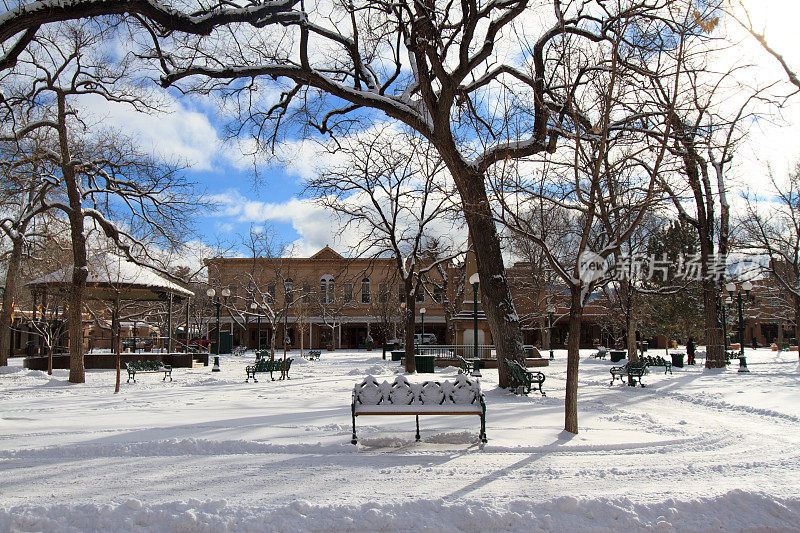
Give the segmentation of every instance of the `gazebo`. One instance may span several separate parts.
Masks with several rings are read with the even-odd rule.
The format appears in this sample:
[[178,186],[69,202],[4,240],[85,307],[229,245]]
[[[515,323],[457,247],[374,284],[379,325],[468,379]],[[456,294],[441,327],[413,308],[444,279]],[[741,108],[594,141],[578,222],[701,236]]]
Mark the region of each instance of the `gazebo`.
[[[173,353],[173,336],[172,327],[173,305],[175,300],[185,300],[187,307],[187,324],[189,298],[193,296],[193,292],[161,276],[151,269],[137,264],[113,253],[106,252],[93,255],[87,261],[89,271],[84,296],[85,301],[104,301],[113,303],[114,320],[119,321],[119,305],[121,301],[168,301],[167,324],[167,354],[148,354],[148,359],[157,359],[174,366],[192,366],[194,360],[188,353],[188,346],[185,353]],[[34,309],[38,295],[44,300],[48,294],[60,293],[64,294],[71,290],[71,283],[73,266],[69,265],[32,281],[26,285],[34,296]],[[115,363],[109,355],[85,354],[84,359],[85,368],[113,368]],[[69,368],[69,355],[53,356],[53,368]],[[25,362],[25,367],[37,369],[48,363],[40,358],[28,358]],[[129,355],[125,354],[122,361],[141,359],[141,354]],[[205,365],[207,361],[207,355],[200,358]]]

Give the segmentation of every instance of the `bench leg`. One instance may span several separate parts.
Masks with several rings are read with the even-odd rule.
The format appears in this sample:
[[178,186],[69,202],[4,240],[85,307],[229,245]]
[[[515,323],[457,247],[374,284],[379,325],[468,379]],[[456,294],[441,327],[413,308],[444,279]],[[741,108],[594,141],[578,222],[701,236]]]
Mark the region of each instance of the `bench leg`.
[[354,444],[353,445],[357,444],[356,427],[355,406],[354,404],[351,404],[352,422],[353,431],[352,433],[351,444]]
[[485,409],[482,414],[480,416],[481,428],[479,438],[482,443],[486,443],[487,441],[485,426]]
[[421,440],[419,428],[419,415],[416,415],[416,433],[415,437],[416,441],[420,441]]

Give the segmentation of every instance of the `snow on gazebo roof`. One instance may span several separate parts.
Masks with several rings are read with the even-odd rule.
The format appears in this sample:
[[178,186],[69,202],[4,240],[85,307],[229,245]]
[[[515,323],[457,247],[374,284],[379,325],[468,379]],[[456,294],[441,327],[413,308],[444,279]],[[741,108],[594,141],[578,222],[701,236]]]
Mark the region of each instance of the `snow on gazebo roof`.
[[[100,253],[88,258],[87,297],[105,299],[118,292],[122,299],[149,300],[157,300],[170,293],[182,297],[194,296],[193,292],[161,276],[149,268],[138,265],[120,256],[110,253]],[[27,283],[29,288],[56,288],[71,284],[73,266],[70,265]]]

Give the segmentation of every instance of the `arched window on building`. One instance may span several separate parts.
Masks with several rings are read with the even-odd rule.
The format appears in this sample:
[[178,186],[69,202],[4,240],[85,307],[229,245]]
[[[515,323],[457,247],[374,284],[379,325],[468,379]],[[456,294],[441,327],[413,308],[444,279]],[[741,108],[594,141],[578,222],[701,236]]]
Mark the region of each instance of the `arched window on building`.
[[325,274],[327,275],[323,275],[320,281],[320,303],[334,303],[335,285],[333,276],[329,274]]
[[361,299],[362,303],[370,303],[371,299],[370,290],[370,282],[369,278],[363,278],[361,284]]

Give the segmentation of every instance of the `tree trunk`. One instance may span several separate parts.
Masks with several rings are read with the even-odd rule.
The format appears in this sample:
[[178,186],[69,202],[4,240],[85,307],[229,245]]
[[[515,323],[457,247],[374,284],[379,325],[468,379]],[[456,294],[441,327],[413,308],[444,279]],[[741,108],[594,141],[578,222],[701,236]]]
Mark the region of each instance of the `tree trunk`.
[[704,279],[701,284],[703,293],[704,315],[707,339],[705,368],[724,368],[726,365],[726,360],[724,352],[723,333],[719,318],[719,298],[716,281],[709,279]]
[[565,431],[575,434],[578,434],[578,419],[577,404],[578,382],[580,338],[583,310],[581,298],[581,287],[571,287],[571,299],[569,317],[569,332],[567,362],[567,370],[565,404]]
[[777,342],[778,350],[782,352],[784,340],[784,333],[783,329],[784,327],[784,323],[783,319],[779,319],[778,323]]
[[503,261],[499,238],[489,204],[483,176],[465,169],[454,173],[452,166],[450,169],[460,193],[471,238],[479,276],[482,299],[482,307],[486,315],[498,359],[499,385],[502,389],[511,386],[511,377],[505,360],[510,359],[525,365],[522,330],[511,296]]
[[9,358],[11,354],[12,315],[14,300],[19,291],[19,277],[22,254],[22,238],[12,240],[12,250],[7,269],[5,285],[5,289],[2,299],[2,309],[0,312],[0,366],[7,366]]
[[82,208],[82,201],[74,165],[71,159],[66,119],[67,110],[65,96],[61,91],[57,95],[61,169],[65,184],[69,203],[69,217],[73,257],[72,287],[71,287],[69,316],[70,364],[69,383],[85,383],[85,378],[83,342],[82,306],[88,272],[87,262],[86,241]]
[[415,373],[416,369],[414,347],[415,323],[415,297],[412,293],[412,286],[413,280],[410,276],[404,283],[406,309],[404,318],[405,320],[405,367],[406,373]]

